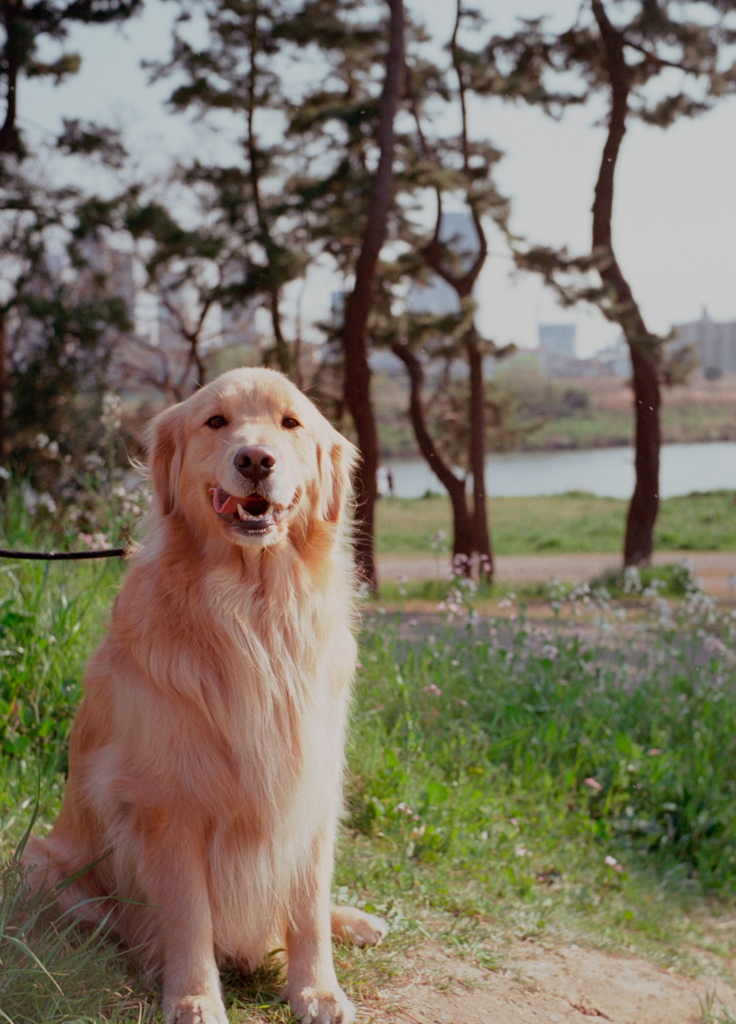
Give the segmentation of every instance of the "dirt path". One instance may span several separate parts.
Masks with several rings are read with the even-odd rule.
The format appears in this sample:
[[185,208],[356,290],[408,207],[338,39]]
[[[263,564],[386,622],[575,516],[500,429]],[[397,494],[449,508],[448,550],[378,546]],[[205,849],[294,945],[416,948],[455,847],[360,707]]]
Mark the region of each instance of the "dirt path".
[[[553,948],[525,941],[506,951],[506,968],[493,972],[470,966],[432,942],[414,949],[400,979],[385,987],[360,1012],[358,1024],[559,1024],[590,1024],[592,1019],[620,1024],[709,1024],[733,1019],[725,1014],[736,1009],[736,989],[710,977],[691,978],[651,965],[641,958],[616,955],[570,945]],[[705,1011],[710,999],[710,1013]]]
[[[516,556],[497,556],[496,573],[497,582],[514,584],[539,582],[553,579],[573,583],[589,580],[606,570],[620,566],[620,555],[611,554],[559,554]],[[654,563],[665,564],[686,560],[693,566],[695,576],[701,579],[706,593],[720,597],[736,596],[736,552],[688,552],[680,554],[676,552],[655,552]],[[378,563],[380,576],[386,580],[423,580],[443,577],[447,571],[447,561],[425,556],[379,556]]]

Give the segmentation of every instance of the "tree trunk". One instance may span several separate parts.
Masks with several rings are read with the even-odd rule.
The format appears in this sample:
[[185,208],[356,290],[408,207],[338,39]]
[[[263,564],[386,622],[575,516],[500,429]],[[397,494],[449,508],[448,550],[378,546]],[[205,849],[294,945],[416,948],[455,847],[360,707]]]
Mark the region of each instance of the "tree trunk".
[[270,291],[270,310],[275,342],[275,353],[280,371],[288,376],[292,376],[293,368],[293,362],[288,343],[283,335],[280,308],[280,290],[277,286]]
[[20,20],[23,13],[23,3],[18,0],[2,0],[2,13],[6,36],[5,48],[6,110],[3,123],[0,127],[0,154],[18,153],[20,147],[16,120],[17,116],[17,83],[21,61],[21,29]]
[[485,392],[483,378],[482,354],[475,337],[471,337],[467,343],[470,383],[470,466],[473,477],[473,519],[474,549],[479,557],[479,578],[491,584],[494,574],[494,562],[488,520],[485,483]]
[[200,340],[199,336],[190,340],[191,361],[195,369],[195,390],[199,389],[207,383],[206,378],[206,365],[202,356],[199,345]]
[[377,576],[374,551],[376,483],[379,455],[378,433],[370,397],[371,372],[368,360],[367,325],[373,298],[377,262],[386,237],[388,216],[393,197],[394,121],[401,89],[404,63],[404,15],[403,0],[390,0],[390,38],[384,83],[379,105],[378,136],[380,155],[370,194],[365,232],[356,267],[354,288],[347,300],[342,338],[345,357],[345,400],[354,423],[362,458],[356,483],[355,559],[361,577],[374,592],[377,588]]
[[[7,403],[7,389],[8,385],[7,374],[7,348],[5,315],[0,313],[0,467],[5,467],[6,461],[6,425]],[[4,478],[0,476],[0,493],[2,493],[2,486],[4,482]]]
[[457,477],[439,452],[427,428],[423,396],[424,372],[419,359],[405,343],[394,343],[392,347],[393,352],[401,359],[408,371],[410,383],[410,417],[420,451],[430,467],[449,493],[453,516],[453,534],[452,569],[455,574],[468,576],[471,572],[475,533],[474,522],[469,509],[464,479]]
[[624,566],[647,564],[652,560],[654,528],[659,506],[658,488],[660,449],[660,392],[656,362],[642,346],[630,345],[635,401],[635,452],[636,484],[628,512],[624,548]]
[[648,331],[631,289],[617,262],[612,245],[612,219],[615,167],[625,132],[632,73],[625,59],[623,38],[609,20],[601,0],[591,0],[593,12],[601,34],[611,90],[611,105],[607,135],[596,185],[593,209],[593,252],[600,257],[599,274],[609,288],[616,307],[613,318],[619,323],[628,343],[632,360],[635,419],[635,451],[636,485],[629,508],[624,543],[624,565],[649,563],[653,549],[653,536],[659,501],[659,452],[661,439],[659,370],[660,346],[658,339]]

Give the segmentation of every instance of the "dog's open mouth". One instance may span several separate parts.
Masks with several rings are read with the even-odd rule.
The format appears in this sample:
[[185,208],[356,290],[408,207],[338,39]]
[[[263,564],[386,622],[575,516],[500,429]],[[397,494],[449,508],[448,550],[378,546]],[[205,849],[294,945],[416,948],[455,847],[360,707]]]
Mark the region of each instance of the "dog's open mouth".
[[219,486],[209,489],[215,512],[240,532],[256,535],[269,533],[288,512],[288,508],[273,504],[264,496],[256,492],[243,496],[233,496]]

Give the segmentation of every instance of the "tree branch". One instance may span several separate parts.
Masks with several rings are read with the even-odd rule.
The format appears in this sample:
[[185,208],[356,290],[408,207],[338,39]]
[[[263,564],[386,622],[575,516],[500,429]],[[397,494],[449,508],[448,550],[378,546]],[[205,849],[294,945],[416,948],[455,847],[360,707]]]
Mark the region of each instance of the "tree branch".
[[391,346],[392,351],[404,364],[408,372],[410,384],[410,415],[416,438],[422,454],[433,471],[449,493],[458,489],[464,491],[465,484],[463,479],[456,477],[448,463],[443,459],[428,430],[425,416],[423,395],[424,385],[424,372],[420,360],[406,343],[396,341]]
[[[442,264],[441,248],[439,239],[442,213],[441,196],[439,188],[435,189],[438,199],[438,210],[434,236],[426,250],[428,262],[434,271],[454,289],[462,299],[470,295],[487,257],[487,238],[469,186],[471,179],[470,159],[468,135],[467,88],[458,51],[457,38],[462,18],[462,0],[457,0],[455,21],[450,46],[453,67],[457,78],[461,115],[460,140],[464,175],[468,184],[466,191],[466,198],[473,222],[478,242],[478,250],[470,267],[462,274],[455,274]],[[415,109],[415,121],[419,119]]]
[[5,117],[0,132],[0,155],[18,151],[19,141],[16,121],[17,109],[17,81],[21,65],[20,36],[21,29],[19,23],[23,13],[23,0],[2,0],[2,12],[6,35],[5,47],[6,109]]
[[689,74],[700,74],[697,70],[688,67],[677,62],[667,60],[648,50],[640,44],[636,43],[628,38],[622,31],[620,34],[625,45],[639,52],[643,55],[650,61],[660,67],[667,67],[682,71]]

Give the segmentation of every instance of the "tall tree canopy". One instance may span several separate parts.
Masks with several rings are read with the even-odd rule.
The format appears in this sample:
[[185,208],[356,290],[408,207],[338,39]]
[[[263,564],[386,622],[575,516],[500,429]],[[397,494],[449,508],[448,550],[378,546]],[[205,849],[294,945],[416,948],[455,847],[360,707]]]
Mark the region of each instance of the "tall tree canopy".
[[405,21],[403,0],[388,0],[390,14],[388,51],[386,55],[384,81],[379,103],[377,133],[379,158],[371,186],[365,227],[358,258],[355,265],[353,287],[347,298],[342,336],[345,359],[345,398],[355,426],[362,457],[358,478],[356,509],[356,558],[360,574],[373,589],[378,589],[374,549],[375,519],[374,511],[377,492],[377,474],[379,462],[378,434],[370,393],[370,367],[368,359],[368,324],[376,290],[377,265],[387,234],[389,214],[393,203],[395,145],[394,125],[402,89],[404,72]]
[[[256,301],[269,311],[274,345],[265,357],[289,375],[294,372],[294,342],[287,337],[283,313],[283,289],[303,273],[308,257],[308,248],[294,216],[286,188],[288,177],[300,163],[299,154],[287,145],[285,135],[289,102],[296,87],[289,76],[292,51],[287,29],[294,15],[291,6],[278,0],[205,0],[199,3],[175,0],[181,9],[180,26],[175,33],[171,59],[154,67],[155,77],[172,76],[178,81],[168,100],[173,111],[190,112],[221,127],[230,144],[208,161],[199,159],[179,169],[179,178],[197,192],[210,224],[216,221],[221,238],[228,234],[229,264],[220,299],[226,305],[235,306]],[[207,43],[202,47],[200,35],[205,31]],[[193,20],[195,31],[186,32]]]
[[[60,189],[44,181],[38,167],[26,168],[30,152],[18,121],[18,91],[23,78],[48,78],[55,85],[80,69],[81,57],[62,46],[74,24],[101,25],[125,20],[142,8],[142,0],[2,0],[0,7],[0,91],[4,105],[0,127],[0,253],[3,259],[0,292],[0,464],[5,460],[9,391],[13,391],[15,427],[21,431],[39,417],[50,430],[55,415],[60,414],[76,368],[87,380],[94,364],[102,368],[100,341],[112,330],[124,329],[128,322],[124,308],[108,295],[84,295],[58,270],[66,263],[80,269],[83,259],[73,240],[73,228],[82,198],[79,189]],[[111,165],[119,165],[126,154],[114,131],[70,117],[65,120],[55,148],[69,154],[96,155]],[[47,42],[60,44],[54,60],[40,58]]]
[[17,118],[18,87],[21,78],[50,77],[55,85],[80,68],[81,59],[78,54],[62,50],[54,60],[46,61],[39,58],[39,44],[46,39],[62,44],[74,24],[101,24],[123,21],[141,9],[144,0],[34,0],[3,0],[0,6],[0,26],[4,37],[0,45],[0,79],[4,91],[5,111],[0,131],[0,155],[10,153],[20,156],[25,155],[26,149]]

